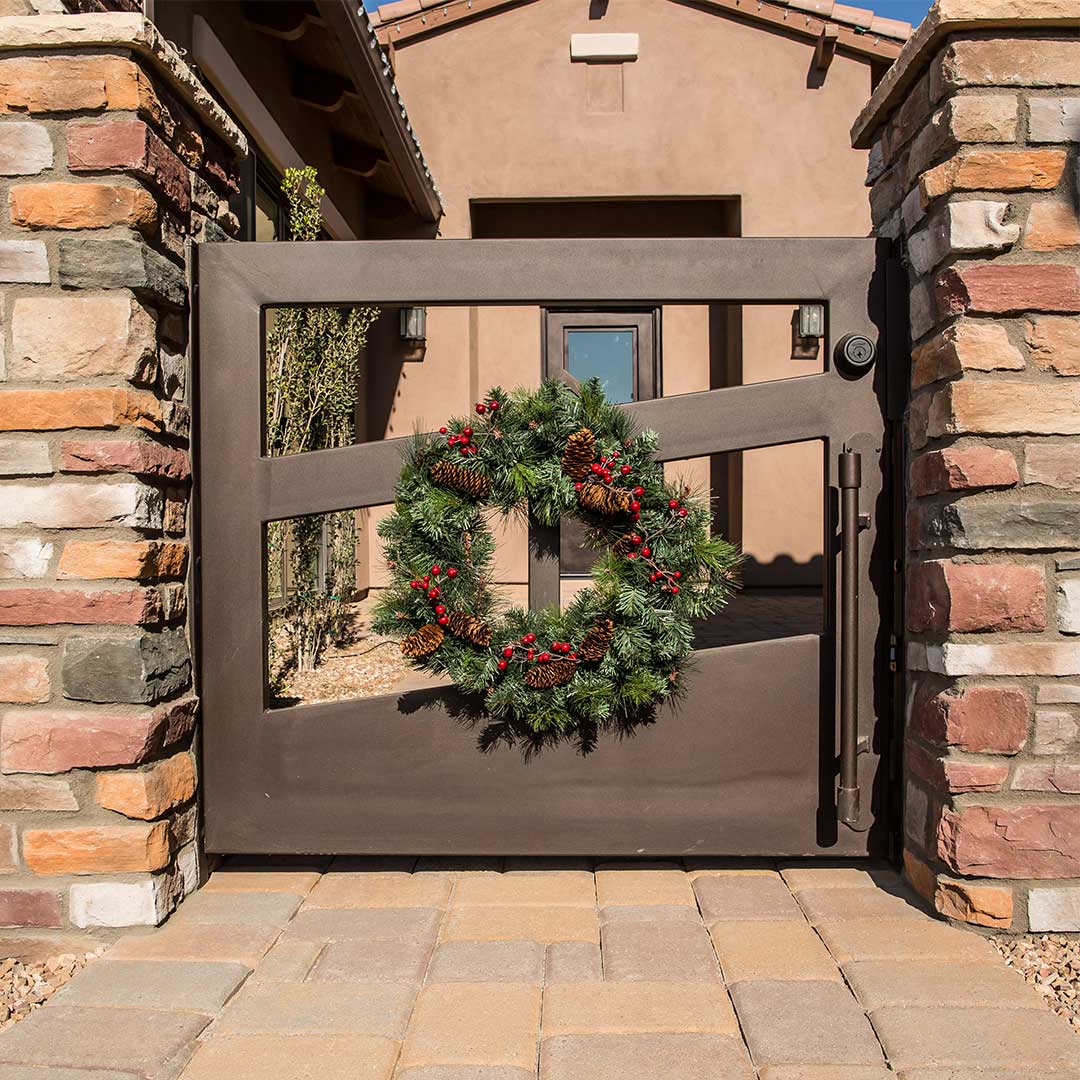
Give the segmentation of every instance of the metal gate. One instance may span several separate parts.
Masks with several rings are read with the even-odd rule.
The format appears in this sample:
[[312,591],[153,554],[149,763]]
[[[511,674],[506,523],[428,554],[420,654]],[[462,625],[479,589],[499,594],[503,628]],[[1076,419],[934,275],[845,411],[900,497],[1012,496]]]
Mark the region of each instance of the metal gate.
[[[792,855],[881,853],[888,847],[890,798],[888,777],[892,693],[888,642],[894,599],[893,509],[888,498],[886,264],[880,243],[871,239],[707,239],[699,240],[421,241],[206,245],[198,257],[201,670],[206,847],[215,852]],[[421,690],[358,700],[269,709],[266,700],[264,529],[269,520],[391,503],[400,464],[401,441],[391,440],[279,458],[262,456],[264,307],[281,304],[626,305],[712,302],[822,304],[826,307],[825,373],[640,402],[629,406],[638,424],[658,430],[665,461],[817,439],[824,461],[825,620],[822,632],[697,651],[686,701],[627,738],[608,737],[587,757],[566,744],[526,757],[515,747],[479,751],[475,732],[454,721],[459,707],[452,689]],[[558,562],[536,554],[531,565],[530,596],[551,598]],[[877,343],[877,364],[866,364],[866,342]]]

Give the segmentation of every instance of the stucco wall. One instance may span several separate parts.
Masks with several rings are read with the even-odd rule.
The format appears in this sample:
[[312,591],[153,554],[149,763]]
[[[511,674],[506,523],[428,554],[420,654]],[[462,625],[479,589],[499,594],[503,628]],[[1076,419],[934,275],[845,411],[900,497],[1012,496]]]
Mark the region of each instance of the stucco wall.
[[[866,235],[870,226],[864,186],[866,154],[848,148],[847,128],[871,89],[868,64],[838,54],[819,89],[808,89],[814,48],[809,41],[666,0],[620,0],[600,19],[589,19],[589,5],[577,0],[544,0],[400,45],[395,52],[396,77],[442,192],[446,212],[440,236],[470,236],[470,201],[684,197],[735,197],[743,235]],[[401,434],[418,418],[434,423],[452,411],[467,410],[489,383],[534,385],[540,377],[540,321],[536,311],[487,310],[432,314],[428,354],[442,357],[439,379],[426,379],[419,369],[399,385],[390,434]],[[821,550],[821,453],[812,447],[787,447],[743,456],[742,501],[730,516],[741,521],[743,548],[767,564],[785,555],[802,564]],[[791,361],[790,309],[745,309],[742,316],[742,382],[791,377],[819,371],[816,361]],[[664,311],[663,391],[665,395],[710,388],[709,361],[708,307]],[[571,63],[569,45],[571,33],[632,32],[640,34],[640,58],[620,65]],[[524,538],[510,540],[502,556],[511,581],[524,581]],[[707,479],[707,461],[689,471]],[[608,111],[621,95],[622,111]]]

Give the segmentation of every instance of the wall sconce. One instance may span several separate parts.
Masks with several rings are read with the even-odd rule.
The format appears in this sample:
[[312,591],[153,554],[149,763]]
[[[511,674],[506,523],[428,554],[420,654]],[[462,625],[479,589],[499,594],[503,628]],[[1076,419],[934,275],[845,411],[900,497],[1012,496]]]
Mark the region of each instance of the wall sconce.
[[426,307],[402,307],[400,311],[400,336],[403,341],[417,343],[423,343],[426,338]]

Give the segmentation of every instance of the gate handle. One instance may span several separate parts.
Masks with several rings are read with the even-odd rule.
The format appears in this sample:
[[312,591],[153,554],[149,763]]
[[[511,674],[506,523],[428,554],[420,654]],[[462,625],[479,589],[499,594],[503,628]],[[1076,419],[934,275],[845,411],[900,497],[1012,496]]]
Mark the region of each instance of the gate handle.
[[841,497],[841,560],[840,693],[840,772],[837,805],[838,820],[851,827],[856,827],[860,816],[860,790],[858,780],[858,679],[859,647],[859,536],[861,524],[859,509],[859,491],[862,482],[861,453],[845,450],[839,456],[838,479]]

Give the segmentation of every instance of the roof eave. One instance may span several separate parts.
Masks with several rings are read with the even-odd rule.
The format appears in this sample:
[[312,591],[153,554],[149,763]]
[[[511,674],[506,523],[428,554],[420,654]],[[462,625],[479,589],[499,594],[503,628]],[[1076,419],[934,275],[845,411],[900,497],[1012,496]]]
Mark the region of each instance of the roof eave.
[[429,170],[412,129],[381,45],[366,17],[353,14],[359,9],[345,0],[315,0],[320,15],[341,46],[350,73],[357,88],[365,97],[379,125],[387,154],[402,179],[410,204],[425,222],[438,222],[443,213],[443,206],[434,179]]

